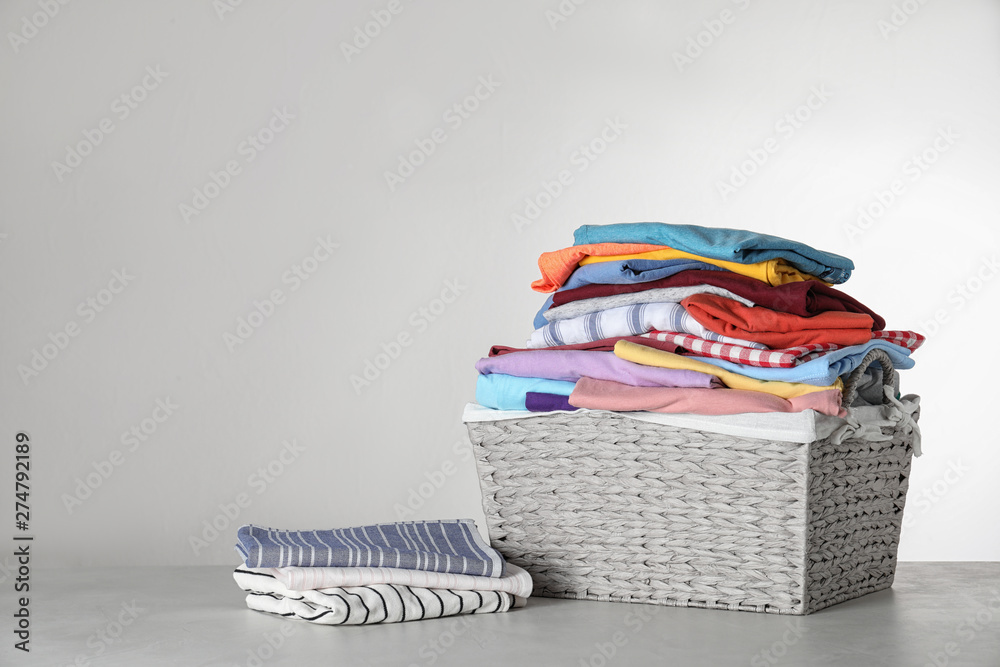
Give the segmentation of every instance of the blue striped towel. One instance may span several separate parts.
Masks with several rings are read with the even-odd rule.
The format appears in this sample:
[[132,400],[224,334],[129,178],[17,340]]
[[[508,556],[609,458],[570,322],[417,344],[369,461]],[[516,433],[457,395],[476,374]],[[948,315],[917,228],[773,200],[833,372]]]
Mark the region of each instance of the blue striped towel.
[[482,539],[472,519],[400,522],[329,530],[281,530],[249,525],[238,528],[236,550],[241,554],[247,567],[384,567],[491,577],[503,576],[505,562],[500,554]]

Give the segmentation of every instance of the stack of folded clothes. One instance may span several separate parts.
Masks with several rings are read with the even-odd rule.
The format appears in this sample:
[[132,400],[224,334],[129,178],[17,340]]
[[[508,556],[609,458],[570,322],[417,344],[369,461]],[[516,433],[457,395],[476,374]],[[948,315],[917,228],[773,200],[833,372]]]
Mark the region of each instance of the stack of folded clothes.
[[[542,276],[531,288],[550,295],[535,318],[535,329],[523,349],[495,346],[478,362],[477,403],[490,409],[542,411],[590,409],[715,415],[813,410],[831,416],[845,417],[844,379],[872,349],[883,349],[897,370],[914,366],[910,355],[925,339],[913,331],[885,330],[885,320],[865,305],[831,285],[846,282],[855,266],[850,259],[783,238],[741,230],[655,223],[584,225],[574,233],[574,246],[542,254],[538,262]],[[873,364],[859,385],[856,405],[883,402],[881,369]]]
[[329,530],[280,530],[247,525],[238,528],[236,549],[245,562],[233,572],[235,581],[247,593],[246,602],[250,609],[327,625],[356,625],[397,622],[466,614],[502,612],[524,605],[533,588],[528,573],[508,562],[482,539],[472,519],[455,520],[402,522]]

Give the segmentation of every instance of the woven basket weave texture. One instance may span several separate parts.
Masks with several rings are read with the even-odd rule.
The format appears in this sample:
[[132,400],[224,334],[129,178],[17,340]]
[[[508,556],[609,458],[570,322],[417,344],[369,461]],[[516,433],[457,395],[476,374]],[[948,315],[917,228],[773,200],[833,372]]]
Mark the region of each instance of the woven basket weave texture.
[[890,440],[847,439],[836,445],[829,439],[804,444],[730,436],[650,423],[609,412],[586,412],[467,424],[477,460],[492,546],[533,575],[535,595],[806,615],[829,605],[892,586],[912,450],[912,436],[883,427]]

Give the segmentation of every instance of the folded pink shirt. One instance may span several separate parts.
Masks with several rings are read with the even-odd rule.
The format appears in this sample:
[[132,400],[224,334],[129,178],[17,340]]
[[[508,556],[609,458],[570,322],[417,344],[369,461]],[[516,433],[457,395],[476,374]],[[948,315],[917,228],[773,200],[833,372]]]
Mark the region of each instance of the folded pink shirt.
[[705,415],[716,415],[775,412],[799,412],[810,409],[827,415],[843,417],[847,413],[841,406],[842,392],[837,389],[814,392],[788,399],[762,392],[722,388],[637,387],[611,381],[585,378],[579,380],[569,398],[570,405],[581,408],[615,411],[646,411],[668,413],[687,413]]

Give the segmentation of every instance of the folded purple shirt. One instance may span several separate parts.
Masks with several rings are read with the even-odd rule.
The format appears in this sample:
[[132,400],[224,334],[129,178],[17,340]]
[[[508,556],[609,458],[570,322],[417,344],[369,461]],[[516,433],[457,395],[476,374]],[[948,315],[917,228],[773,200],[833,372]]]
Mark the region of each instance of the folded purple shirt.
[[527,392],[525,399],[526,410],[533,412],[570,411],[575,411],[579,409],[570,405],[567,396],[538,392]]
[[654,387],[681,387],[710,388],[723,386],[715,376],[695,371],[672,369],[641,365],[621,359],[612,352],[605,352],[574,350],[546,350],[542,349],[518,352],[480,359],[476,364],[476,369],[482,374],[499,373],[518,377],[535,378],[575,382],[583,377],[613,381],[633,386]]

